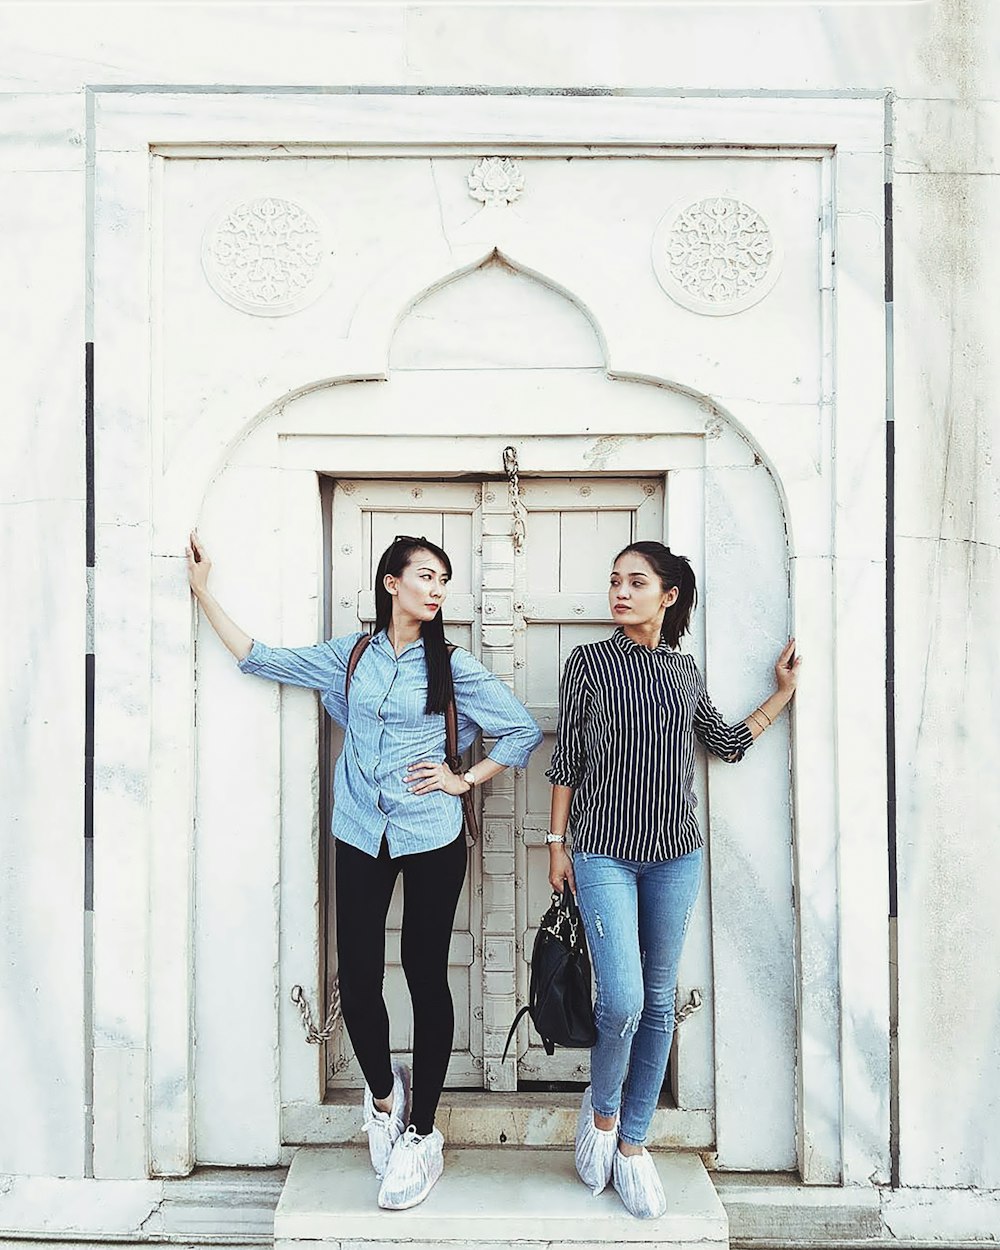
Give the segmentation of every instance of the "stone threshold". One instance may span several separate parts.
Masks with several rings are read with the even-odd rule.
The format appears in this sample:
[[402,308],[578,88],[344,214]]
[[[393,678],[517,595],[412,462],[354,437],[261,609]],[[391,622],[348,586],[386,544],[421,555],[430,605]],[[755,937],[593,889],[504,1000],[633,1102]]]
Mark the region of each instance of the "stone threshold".
[[[450,1146],[510,1146],[570,1148],[573,1144],[580,1098],[580,1093],[445,1091],[435,1119]],[[290,1145],[362,1144],[366,1140],[360,1128],[360,1092],[352,1090],[331,1090],[323,1104],[286,1104],[282,1109],[282,1139]],[[714,1117],[710,1110],[659,1106],[654,1113],[648,1137],[652,1149],[712,1151],[715,1139]]]

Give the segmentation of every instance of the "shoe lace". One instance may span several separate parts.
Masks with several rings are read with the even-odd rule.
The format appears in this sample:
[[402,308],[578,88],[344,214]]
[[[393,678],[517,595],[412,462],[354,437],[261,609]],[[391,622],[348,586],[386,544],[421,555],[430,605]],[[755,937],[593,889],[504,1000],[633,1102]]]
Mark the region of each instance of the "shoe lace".
[[363,1131],[370,1132],[375,1129],[387,1128],[391,1122],[392,1113],[382,1111],[373,1105],[369,1114],[362,1124]]

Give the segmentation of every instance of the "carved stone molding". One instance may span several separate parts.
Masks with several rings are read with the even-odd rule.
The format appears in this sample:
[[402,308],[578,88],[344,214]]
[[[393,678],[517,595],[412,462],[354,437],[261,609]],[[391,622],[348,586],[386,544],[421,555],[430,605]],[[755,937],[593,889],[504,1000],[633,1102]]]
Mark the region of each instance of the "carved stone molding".
[[468,176],[469,193],[471,197],[481,201],[485,206],[502,207],[516,201],[524,190],[524,175],[519,163],[508,157],[481,157]]
[[218,295],[230,305],[254,316],[281,316],[296,312],[313,302],[329,284],[329,250],[322,221],[317,211],[278,195],[261,195],[229,206],[216,216],[206,229],[202,247],[202,263],[207,280]]
[[741,312],[764,298],[774,285],[780,273],[780,246],[767,222],[755,208],[731,196],[721,195],[672,206],[661,219],[653,237],[652,256],[654,270],[661,287],[674,301],[693,312],[710,315],[726,315]]

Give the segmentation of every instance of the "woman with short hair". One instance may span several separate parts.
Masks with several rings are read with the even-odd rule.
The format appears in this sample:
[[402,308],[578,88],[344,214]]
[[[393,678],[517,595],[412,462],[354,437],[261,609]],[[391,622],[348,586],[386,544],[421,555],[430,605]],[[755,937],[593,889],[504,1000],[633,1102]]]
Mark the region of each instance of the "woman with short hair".
[[[360,652],[365,633],[355,632],[304,648],[272,648],[252,639],[228,617],[207,589],[210,561],[197,535],[192,533],[187,553],[190,585],[207,618],[244,673],[318,690],[328,713],[346,732],[335,770],[333,820],[338,969],[342,1016],[365,1079],[364,1117],[373,1168],[381,1180],[378,1205],[394,1210],[421,1202],[443,1171],[443,1136],[433,1124],[452,1048],[455,1015],[447,978],[450,940],[468,862],[460,795],[512,766],[524,766],[542,737],[537,725],[508,688],[465,649],[448,646],[441,615],[453,569],[446,551],[424,537],[398,536],[380,557],[375,581],[376,631]],[[413,1082],[405,1065],[391,1061],[388,1016],[383,996],[386,920],[397,876],[403,879],[401,960],[413,1007]],[[496,740],[489,756],[460,776],[446,762],[445,711],[454,699],[459,753],[482,731]]]
[[[611,1181],[631,1214],[648,1219],[663,1214],[667,1203],[654,1163],[644,1144],[663,1081],[673,1036],[678,961],[702,874],[703,841],[695,814],[694,775],[695,739],[724,761],[736,763],[793,697],[800,663],[791,638],[775,663],[776,690],[741,722],[729,726],[711,703],[694,658],[678,650],[698,597],[691,563],[659,542],[636,541],[618,553],[610,576],[609,605],[618,627],[609,638],[574,648],[563,671],[556,745],[547,775],[552,783],[549,880],[554,889],[572,888],[578,898],[594,971],[597,1041],[591,1052],[591,1084],[584,1093],[576,1137],[576,1170],[596,1196]],[[572,859],[567,852],[566,832],[572,834]]]

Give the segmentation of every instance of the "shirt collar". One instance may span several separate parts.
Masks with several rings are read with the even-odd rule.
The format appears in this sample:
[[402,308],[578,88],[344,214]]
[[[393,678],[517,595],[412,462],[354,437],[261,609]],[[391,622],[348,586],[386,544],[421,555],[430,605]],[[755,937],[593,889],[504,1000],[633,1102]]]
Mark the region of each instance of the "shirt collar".
[[618,627],[611,636],[611,640],[622,650],[628,653],[648,652],[655,654],[672,654],[672,649],[665,643],[662,634],[656,648],[650,649],[634,641],[627,635],[622,627]]
[[387,631],[383,629],[378,631],[373,637],[372,642],[385,650],[397,660],[414,651],[424,651],[424,641],[422,637],[418,637],[415,641],[409,644],[396,656],[394,649],[387,636]]

